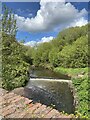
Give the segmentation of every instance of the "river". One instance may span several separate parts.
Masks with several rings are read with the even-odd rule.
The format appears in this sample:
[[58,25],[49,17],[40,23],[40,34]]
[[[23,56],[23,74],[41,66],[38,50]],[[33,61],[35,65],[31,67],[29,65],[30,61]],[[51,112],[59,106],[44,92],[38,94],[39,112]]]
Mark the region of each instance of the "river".
[[50,78],[55,79],[62,79],[67,80],[68,78],[68,80],[72,78],[68,76],[63,74],[54,72],[51,70],[39,67],[35,67],[37,68],[32,68],[30,71],[30,77],[33,78],[38,78],[36,77],[41,78],[48,78],[52,79]]
[[[62,74],[56,73],[46,69],[42,68],[33,68],[35,69],[31,69],[30,76],[30,77],[34,79],[30,79],[26,87],[31,90],[29,91],[28,89],[28,94],[29,98],[34,99],[34,101],[40,102],[42,103],[53,107],[60,111],[65,111],[67,113],[74,113],[75,108],[74,103],[74,98],[69,85],[67,82],[61,82],[59,81],[63,79],[66,80],[70,80],[70,77],[67,76]],[[39,79],[37,80],[36,78],[40,78],[40,81]],[[50,80],[46,79],[49,78]],[[57,79],[56,81],[54,80]],[[42,78],[44,79],[41,79]]]

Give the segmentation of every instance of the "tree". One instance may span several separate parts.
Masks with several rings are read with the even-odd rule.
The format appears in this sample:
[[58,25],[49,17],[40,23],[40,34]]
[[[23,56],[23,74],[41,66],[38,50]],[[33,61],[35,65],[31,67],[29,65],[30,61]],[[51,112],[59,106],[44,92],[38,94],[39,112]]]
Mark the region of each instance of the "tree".
[[89,57],[87,50],[88,50],[87,45],[88,47],[87,36],[88,25],[84,25],[86,26],[78,27],[74,27],[66,29],[59,33],[58,36],[51,41],[49,42],[40,44],[35,48],[33,60],[34,60],[34,64],[37,64],[37,66],[41,65],[45,66],[44,65],[50,64],[48,65],[53,65],[53,67],[61,66],[66,67],[86,67],[88,62],[88,55]]
[[49,53],[49,60],[50,64],[54,66],[55,67],[59,66],[60,63],[58,62],[60,62],[58,58],[58,56],[59,50],[57,48],[53,48]]
[[17,31],[16,22],[14,15],[11,10],[9,10],[4,4],[3,8],[3,12],[2,23],[2,33],[3,31],[6,35],[7,34],[11,35],[15,37]]
[[28,73],[29,75],[29,64],[25,62],[23,58],[24,54],[23,45],[19,44],[17,41],[15,37],[17,29],[16,28],[16,20],[14,18],[14,14],[12,14],[12,12],[8,9],[6,8],[8,7],[4,7],[3,11],[2,24],[2,86],[4,89],[11,90],[17,87],[24,86],[25,86],[25,85],[29,78]]
[[33,61],[33,57],[32,57],[34,52],[34,48],[29,46],[23,46],[24,50],[25,50],[24,55],[24,60],[31,65],[32,65]]
[[88,50],[88,40],[87,36],[83,36],[79,38],[71,45],[68,45],[63,48],[63,49],[59,54],[59,58],[61,59],[60,62],[60,66],[67,67],[71,67],[75,68],[82,67],[87,67],[88,65],[88,55],[89,57]]

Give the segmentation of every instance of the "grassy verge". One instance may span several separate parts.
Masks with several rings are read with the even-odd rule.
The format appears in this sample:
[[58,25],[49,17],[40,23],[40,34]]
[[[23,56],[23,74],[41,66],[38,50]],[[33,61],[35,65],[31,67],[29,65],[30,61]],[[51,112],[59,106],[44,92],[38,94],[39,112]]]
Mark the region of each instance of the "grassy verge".
[[79,102],[75,112],[77,116],[81,117],[82,119],[83,117],[88,118],[89,116],[88,110],[89,111],[90,111],[88,107],[88,103],[90,100],[89,96],[88,95],[89,88],[88,84],[89,86],[88,73],[88,68],[74,68],[76,69],[72,68],[66,68],[58,67],[53,70],[57,72],[58,72],[71,76],[72,81],[75,88],[77,92],[76,95],[77,93],[78,98],[78,102]]
[[76,77],[77,75],[81,74],[85,75],[88,74],[88,68],[68,68],[58,67],[54,69],[55,72],[59,72],[70,76],[72,77]]

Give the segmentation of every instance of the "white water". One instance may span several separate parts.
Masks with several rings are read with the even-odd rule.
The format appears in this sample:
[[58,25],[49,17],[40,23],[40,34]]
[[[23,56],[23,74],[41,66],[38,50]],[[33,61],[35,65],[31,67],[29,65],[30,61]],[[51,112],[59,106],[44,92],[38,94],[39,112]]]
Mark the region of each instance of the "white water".
[[72,83],[72,81],[70,80],[58,79],[50,79],[38,78],[30,78],[31,81],[37,81],[35,80],[42,81],[46,81],[51,82],[49,81],[56,82],[63,82]]

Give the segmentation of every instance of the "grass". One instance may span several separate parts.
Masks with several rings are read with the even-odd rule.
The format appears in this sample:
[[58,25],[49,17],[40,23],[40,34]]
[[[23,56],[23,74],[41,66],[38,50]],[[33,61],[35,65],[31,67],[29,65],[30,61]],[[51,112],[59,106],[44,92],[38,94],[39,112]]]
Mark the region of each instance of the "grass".
[[80,117],[83,118],[89,118],[89,114],[90,114],[88,111],[90,111],[89,107],[88,106],[88,102],[90,102],[90,99],[88,95],[89,88],[88,84],[89,86],[88,73],[88,68],[66,68],[58,67],[54,69],[55,72],[59,72],[63,74],[71,76],[72,81],[74,86],[76,90],[76,94],[78,98],[78,105],[75,112],[75,115]]
[[78,75],[79,74],[87,74],[88,72],[88,68],[87,67],[85,68],[68,68],[58,67],[54,69],[55,72],[59,72],[63,74],[68,75],[72,77],[74,77]]

